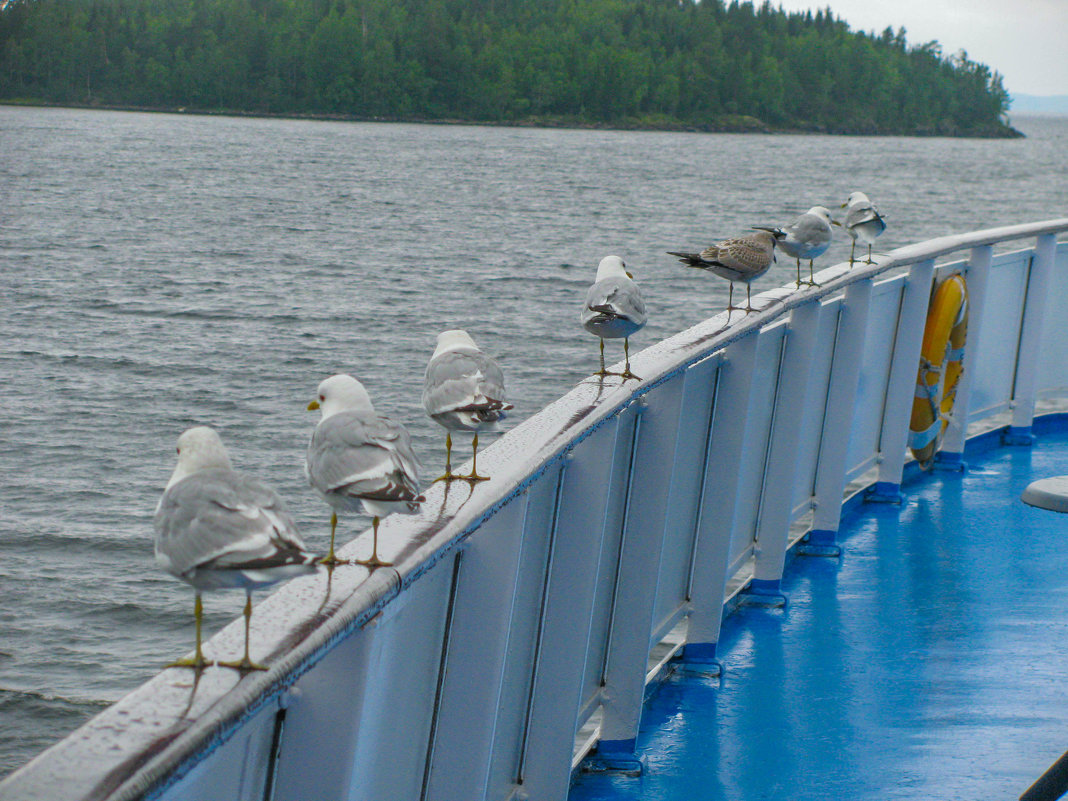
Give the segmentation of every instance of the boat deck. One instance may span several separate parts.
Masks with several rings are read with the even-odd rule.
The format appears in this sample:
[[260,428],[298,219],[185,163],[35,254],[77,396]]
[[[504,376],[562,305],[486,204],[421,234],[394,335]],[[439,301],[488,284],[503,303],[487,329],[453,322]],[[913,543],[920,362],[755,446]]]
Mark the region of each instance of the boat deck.
[[967,473],[906,474],[904,505],[855,504],[842,516],[842,558],[799,557],[789,565],[782,586],[789,598],[786,609],[741,608],[725,620],[719,651],[724,670],[721,680],[677,673],[665,682],[646,708],[637,745],[646,767],[642,777],[581,774],[570,792],[569,801],[710,801],[714,799],[917,799],[1016,798],[1068,748],[1068,516],[1030,507],[1019,500],[1024,487],[1037,478],[1068,474],[1068,417],[1037,420],[1035,447],[1001,447],[993,434],[969,444]]

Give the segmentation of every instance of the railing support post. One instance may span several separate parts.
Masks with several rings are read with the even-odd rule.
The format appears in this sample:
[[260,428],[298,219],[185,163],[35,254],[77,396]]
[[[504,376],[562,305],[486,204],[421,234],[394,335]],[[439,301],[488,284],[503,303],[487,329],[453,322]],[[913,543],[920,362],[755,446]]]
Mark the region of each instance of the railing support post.
[[888,380],[887,394],[879,442],[879,475],[876,483],[866,496],[868,502],[901,503],[900,487],[902,479],[908,439],[909,424],[915,391],[915,380],[922,344],[926,313],[928,309],[934,269],[934,260],[926,260],[912,265],[904,287]]
[[1016,374],[1013,391],[1013,420],[1003,440],[1007,445],[1031,445],[1034,439],[1031,430],[1034,413],[1036,394],[1036,372],[1039,348],[1049,301],[1056,247],[1056,234],[1038,237],[1031,265],[1017,356]]
[[815,505],[812,530],[807,543],[799,552],[814,555],[838,555],[840,549],[836,543],[846,478],[848,454],[871,299],[873,282],[870,278],[850,285],[846,290],[840,309],[839,325],[835,342],[815,487]]
[[968,268],[965,274],[968,292],[969,316],[963,370],[958,385],[952,414],[950,418],[940,451],[936,456],[935,469],[960,471],[966,468],[963,457],[968,425],[971,385],[974,376],[984,321],[987,289],[992,261],[993,246],[986,245],[971,249]]
[[703,490],[691,593],[692,612],[690,616],[686,644],[681,655],[684,661],[719,666],[715,658],[722,620],[731,543],[738,526],[738,486],[741,477],[737,468],[750,438],[751,416],[747,411],[740,416],[737,411],[749,409],[758,341],[757,331],[728,346],[725,361],[720,370],[707,458],[708,463]]
[[817,300],[793,309],[783,344],[782,363],[776,395],[776,412],[771,437],[757,538],[757,548],[751,592],[762,595],[781,596],[780,584],[783,574],[798,465],[798,458],[803,417],[808,401],[811,368],[814,360],[823,304]]
[[644,769],[635,747],[644,699],[645,679],[658,586],[667,515],[684,398],[684,375],[679,376],[642,397],[641,430],[634,445],[634,478],[624,521],[626,527],[613,608],[611,640],[605,657],[603,718],[597,754],[590,763],[603,770],[617,770],[634,776]]

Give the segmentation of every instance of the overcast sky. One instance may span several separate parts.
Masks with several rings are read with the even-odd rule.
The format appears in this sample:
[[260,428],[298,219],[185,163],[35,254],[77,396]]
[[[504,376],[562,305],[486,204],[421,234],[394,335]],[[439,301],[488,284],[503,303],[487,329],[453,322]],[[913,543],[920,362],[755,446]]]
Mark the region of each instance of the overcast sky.
[[773,5],[792,11],[829,7],[854,30],[882,32],[886,27],[904,27],[910,46],[936,40],[942,44],[946,55],[965,49],[971,60],[986,64],[1003,76],[1004,85],[1011,94],[1068,95],[1068,0],[818,0],[772,0]]

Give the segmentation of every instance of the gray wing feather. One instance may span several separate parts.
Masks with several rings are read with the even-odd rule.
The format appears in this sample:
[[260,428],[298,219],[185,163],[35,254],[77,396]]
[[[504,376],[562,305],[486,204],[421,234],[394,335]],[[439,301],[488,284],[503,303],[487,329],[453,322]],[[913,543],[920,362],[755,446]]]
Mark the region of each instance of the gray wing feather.
[[845,227],[854,227],[864,223],[878,220],[881,221],[882,217],[873,206],[855,206],[848,208],[845,223]]
[[639,326],[644,325],[647,319],[646,308],[638,285],[632,280],[624,276],[611,276],[595,283],[588,289],[582,319],[583,323],[599,314],[608,315],[625,319]]
[[432,359],[427,368],[422,399],[425,408],[430,417],[453,411],[498,411],[512,408],[505,400],[505,394],[503,373],[496,361],[481,352],[465,351],[450,351]]
[[321,421],[313,433],[307,454],[307,469],[310,483],[321,492],[340,492],[347,495],[388,500],[410,500],[419,495],[418,478],[419,464],[411,445],[410,435],[402,426],[381,415],[358,412],[341,412]]
[[261,482],[230,470],[212,469],[192,474],[166,491],[155,514],[156,551],[165,558],[170,572],[179,576],[193,569],[218,569],[263,568],[301,562],[308,556],[294,523],[277,494]]

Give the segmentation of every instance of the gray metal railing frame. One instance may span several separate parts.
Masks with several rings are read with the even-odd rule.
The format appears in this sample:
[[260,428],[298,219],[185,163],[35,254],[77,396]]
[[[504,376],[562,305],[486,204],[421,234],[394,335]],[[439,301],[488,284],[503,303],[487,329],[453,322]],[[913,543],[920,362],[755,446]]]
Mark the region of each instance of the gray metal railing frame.
[[[641,351],[630,361],[641,382],[585,381],[480,453],[480,466],[495,479],[474,488],[433,486],[419,517],[391,517],[381,525],[382,551],[395,565],[372,573],[353,566],[290,582],[257,607],[252,644],[271,665],[264,674],[167,669],[0,783],[0,799],[112,799],[201,797],[203,788],[218,787],[221,797],[376,797],[367,742],[373,733],[388,747],[402,737],[390,727],[411,725],[412,754],[394,755],[419,775],[390,798],[562,798],[570,775],[576,731],[598,709],[604,715],[598,732],[611,766],[636,769],[634,747],[651,638],[687,618],[686,658],[713,665],[731,558],[748,563],[747,589],[775,596],[792,525],[807,510],[814,545],[833,546],[849,471],[847,444],[822,435],[811,501],[801,510],[791,497],[769,497],[764,486],[793,486],[799,470],[797,433],[814,398],[808,383],[821,327],[835,326],[821,425],[827,433],[851,430],[874,279],[908,270],[902,281],[874,464],[880,494],[893,500],[900,487],[920,336],[938,258],[966,251],[972,321],[956,415],[943,444],[950,466],[962,456],[968,425],[969,382],[984,339],[981,327],[994,245],[1036,239],[1028,273],[1011,391],[1012,435],[1027,442],[1038,388],[1034,354],[1042,338],[1063,218],[950,236],[896,249],[870,265],[836,265],[817,274],[822,286],[799,291],[784,286],[758,295],[762,310],[744,317],[719,315]],[[656,616],[665,557],[663,542],[679,521],[672,510],[687,503],[685,598],[665,615]],[[729,470],[718,485],[708,454],[743,455],[762,445],[756,522],[745,515]],[[727,419],[725,405],[754,402],[754,372],[763,359],[776,365],[767,425]],[[637,463],[672,464],[684,447],[704,454],[699,476],[643,478],[642,492],[634,493]],[[528,675],[507,668],[524,642],[515,623],[528,595],[536,616]],[[526,700],[518,734],[501,720],[498,704],[510,694]],[[607,629],[594,630],[602,619],[562,621],[559,606],[602,610],[608,598]],[[412,692],[376,688],[374,678],[395,675],[431,678]],[[217,652],[238,650],[242,631],[237,621],[207,643]],[[560,564],[580,565],[593,586],[566,580]],[[485,642],[473,628],[452,629],[482,610]],[[725,541],[702,539],[714,510]],[[480,659],[487,679],[459,668]],[[408,718],[390,723],[387,701]],[[367,545],[363,536],[340,551],[349,554]],[[479,584],[489,565],[503,578]],[[608,459],[585,458],[593,443]],[[319,736],[316,746],[300,745],[300,736]],[[601,532],[587,541],[575,525]],[[523,533],[549,530],[544,543]],[[775,328],[775,349],[761,335]],[[582,647],[557,647],[585,636]],[[611,569],[611,588],[599,572]]]

